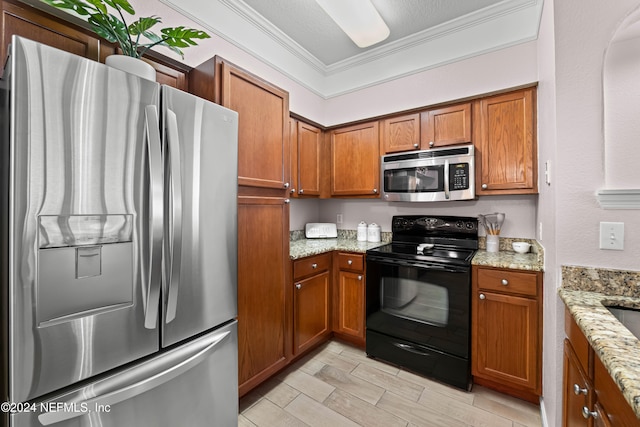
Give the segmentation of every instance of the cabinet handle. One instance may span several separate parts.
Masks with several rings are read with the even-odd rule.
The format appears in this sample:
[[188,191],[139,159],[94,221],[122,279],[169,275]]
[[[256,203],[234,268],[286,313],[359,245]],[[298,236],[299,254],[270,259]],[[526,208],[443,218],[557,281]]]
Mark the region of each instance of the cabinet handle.
[[594,419],[598,417],[598,413],[595,411],[590,411],[585,405],[582,409],[582,414],[585,419],[590,419],[588,418],[593,417]]
[[378,193],[378,189],[376,188],[374,188],[373,191],[374,194],[377,194]]
[[483,189],[487,189],[488,188],[487,184],[482,184],[481,188]]
[[484,294],[480,294],[479,297],[482,301],[483,300],[486,298]]
[[348,265],[352,265],[353,263],[353,262],[350,258],[347,262]]
[[418,143],[414,143],[413,146],[414,148],[418,148],[419,146],[419,144]]
[[578,384],[574,384],[574,393],[575,395],[579,395],[582,394],[587,395],[588,391],[587,388],[581,388]]
[[302,190],[301,188],[298,192],[298,194],[303,194],[304,192],[303,188]]
[[302,285],[299,283],[298,282],[295,286],[297,290],[301,289]]
[[284,199],[284,204],[289,204],[290,203],[290,199],[286,198],[288,199]]
[[507,286],[509,282],[508,281],[507,279],[503,279],[502,278],[501,283],[503,286]]
[[363,276],[362,275],[358,275],[358,280],[361,281]]
[[314,269],[316,269],[318,267],[317,263],[313,263],[311,267]]
[[283,183],[285,184],[283,185],[286,190],[287,187],[288,189],[290,185],[287,181],[287,183]]
[[430,141],[429,144],[430,147],[433,147],[434,146],[434,142],[432,141]]

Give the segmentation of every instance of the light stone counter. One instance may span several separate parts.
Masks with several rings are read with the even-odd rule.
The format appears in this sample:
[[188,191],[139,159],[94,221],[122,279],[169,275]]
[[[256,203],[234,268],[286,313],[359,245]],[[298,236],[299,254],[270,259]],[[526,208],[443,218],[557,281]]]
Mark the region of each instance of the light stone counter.
[[316,255],[336,250],[340,251],[362,253],[364,254],[367,250],[386,244],[388,242],[379,242],[375,243],[369,242],[360,242],[355,239],[341,237],[334,239],[303,239],[295,240],[290,242],[290,258],[294,260],[313,255]]
[[[537,271],[544,271],[544,257],[543,248],[535,240],[527,239],[500,238],[500,251],[494,253],[486,252],[486,241],[484,237],[480,237],[479,244],[480,248],[472,260],[472,265],[485,266],[510,269]],[[513,241],[524,241],[528,242],[532,245],[530,252],[523,254],[516,253],[512,250],[511,245]]]
[[559,290],[559,295],[585,336],[621,391],[624,397],[640,419],[640,341],[609,312],[604,305],[614,305],[640,308],[640,272],[568,266],[562,266],[562,286]]

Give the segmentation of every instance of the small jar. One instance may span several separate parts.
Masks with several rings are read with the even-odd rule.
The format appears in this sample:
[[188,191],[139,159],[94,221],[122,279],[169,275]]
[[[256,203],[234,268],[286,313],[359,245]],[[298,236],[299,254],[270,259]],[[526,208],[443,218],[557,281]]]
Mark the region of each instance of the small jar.
[[367,241],[367,224],[363,221],[362,221],[358,224],[357,231],[357,241]]
[[499,252],[499,235],[487,235],[486,238],[486,251],[492,253]]
[[367,230],[367,240],[370,242],[380,242],[381,238],[381,227],[378,225],[374,223],[368,225]]

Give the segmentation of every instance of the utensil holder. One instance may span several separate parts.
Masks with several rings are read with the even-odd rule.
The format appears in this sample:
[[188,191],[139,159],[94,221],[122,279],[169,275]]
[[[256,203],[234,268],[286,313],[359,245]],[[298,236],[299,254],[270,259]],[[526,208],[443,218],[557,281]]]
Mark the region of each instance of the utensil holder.
[[486,238],[486,251],[494,253],[499,252],[499,235],[487,235]]

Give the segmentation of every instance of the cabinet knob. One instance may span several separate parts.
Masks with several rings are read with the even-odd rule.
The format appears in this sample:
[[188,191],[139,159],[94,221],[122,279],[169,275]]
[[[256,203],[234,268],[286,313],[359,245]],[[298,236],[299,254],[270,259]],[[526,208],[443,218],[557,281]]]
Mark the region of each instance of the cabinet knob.
[[296,189],[295,191],[295,188],[291,188],[290,192],[291,194],[295,193]]
[[316,269],[318,267],[317,263],[313,263],[311,267],[314,269]]
[[508,281],[507,279],[503,279],[502,278],[501,283],[503,286],[507,286],[509,282]]
[[374,194],[377,194],[378,193],[378,189],[376,188],[374,188],[373,191]]
[[304,192],[303,188],[302,190],[301,188],[298,192],[298,194],[303,194]]
[[487,184],[482,184],[481,188],[483,189],[487,189],[488,188]]
[[286,198],[288,199],[284,199],[284,204],[289,204],[290,203],[290,199]]
[[295,286],[297,290],[301,289],[302,285],[299,283],[298,282]]
[[585,419],[590,419],[588,418],[593,417],[594,419],[598,417],[598,413],[595,411],[590,411],[585,405],[582,409],[582,414]]
[[419,148],[419,144],[418,143],[414,143],[413,146],[415,148]]
[[362,275],[358,275],[358,280],[361,281],[363,276]]
[[482,301],[483,300],[486,298],[484,294],[480,294],[479,297]]
[[434,142],[432,141],[430,141],[429,144],[430,147],[433,147],[434,146]]
[[353,262],[350,258],[347,262],[348,265],[352,265],[353,263]]
[[575,395],[579,395],[582,394],[587,395],[588,391],[587,388],[581,388],[578,384],[574,384],[574,393]]
[[284,183],[284,188],[286,188],[284,189],[289,188],[290,184],[287,182],[288,183]]

